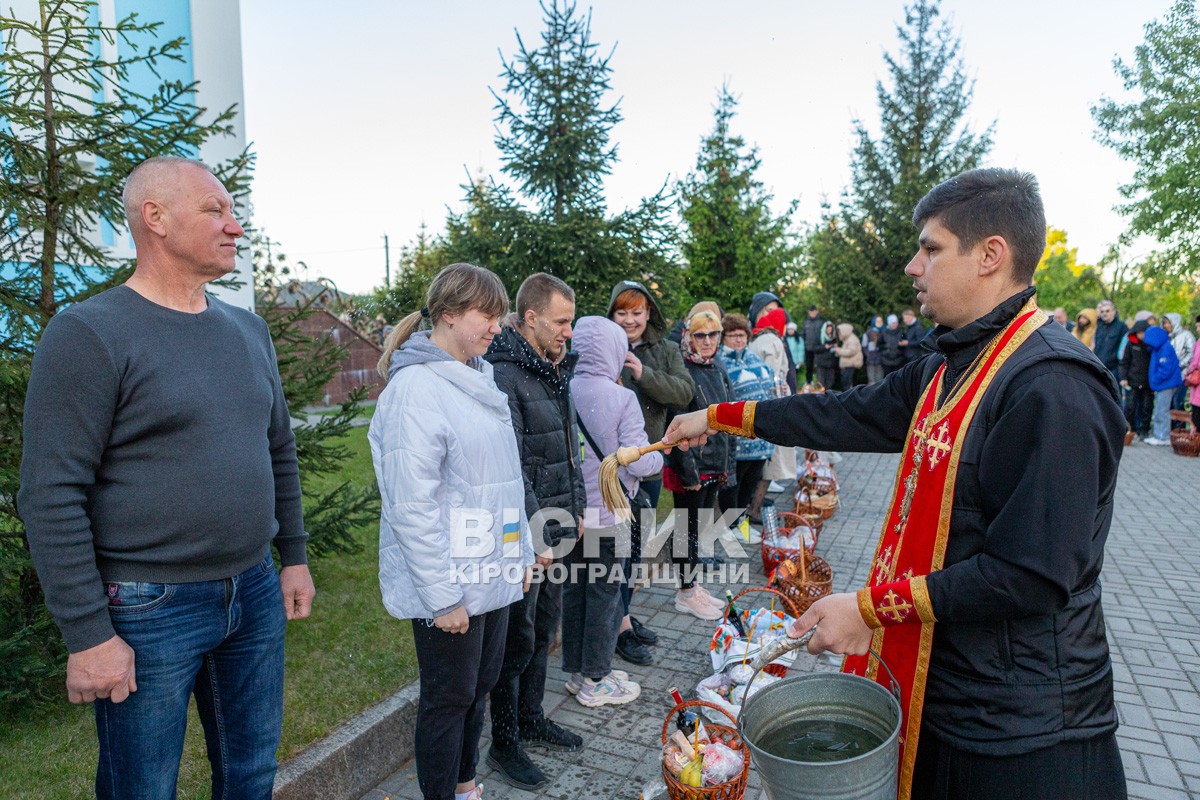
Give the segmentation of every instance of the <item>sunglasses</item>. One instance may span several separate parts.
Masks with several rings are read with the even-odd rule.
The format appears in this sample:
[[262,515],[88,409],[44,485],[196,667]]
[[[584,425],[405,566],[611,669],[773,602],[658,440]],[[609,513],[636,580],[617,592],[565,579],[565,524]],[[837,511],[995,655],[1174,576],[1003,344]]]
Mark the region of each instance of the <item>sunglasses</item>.
[[722,332],[720,331],[712,331],[710,332],[698,332],[690,334],[691,338],[697,340],[714,340],[720,337]]

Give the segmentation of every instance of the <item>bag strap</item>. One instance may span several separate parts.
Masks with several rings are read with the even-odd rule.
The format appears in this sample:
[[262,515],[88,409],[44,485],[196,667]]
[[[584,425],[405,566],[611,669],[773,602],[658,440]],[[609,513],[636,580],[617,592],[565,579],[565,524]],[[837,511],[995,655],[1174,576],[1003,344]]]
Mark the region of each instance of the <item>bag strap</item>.
[[576,410],[575,418],[578,425],[586,440],[601,461],[608,456],[599,448],[587,429],[577,411]]

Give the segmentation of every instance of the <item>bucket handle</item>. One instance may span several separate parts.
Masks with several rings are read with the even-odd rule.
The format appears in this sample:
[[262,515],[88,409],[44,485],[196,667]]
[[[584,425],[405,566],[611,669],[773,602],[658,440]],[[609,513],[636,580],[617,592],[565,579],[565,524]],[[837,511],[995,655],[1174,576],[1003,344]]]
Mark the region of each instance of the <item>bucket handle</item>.
[[[888,690],[896,699],[898,703],[903,703],[900,685],[896,679],[894,674],[879,652],[872,648],[868,648],[868,654],[874,657],[887,672],[890,683]],[[778,657],[784,653],[804,646],[816,632],[818,626],[814,626],[799,637],[787,637],[786,644],[779,652],[774,654],[771,660]],[[751,679],[747,684],[747,690],[751,687],[763,669],[770,661],[764,661],[756,669]],[[739,707],[737,718],[738,730],[742,729],[741,721],[748,698],[744,697]],[[764,651],[757,657],[756,662],[762,660],[768,653]]]

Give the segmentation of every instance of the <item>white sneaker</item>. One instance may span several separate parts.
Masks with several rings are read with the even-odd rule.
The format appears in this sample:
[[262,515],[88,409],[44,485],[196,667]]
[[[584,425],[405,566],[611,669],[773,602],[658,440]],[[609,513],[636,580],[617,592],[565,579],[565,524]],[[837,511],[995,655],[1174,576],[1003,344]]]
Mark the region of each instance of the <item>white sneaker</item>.
[[699,619],[713,621],[723,618],[723,609],[710,604],[705,594],[700,594],[699,587],[686,591],[677,591],[674,606],[677,611],[691,614]]
[[786,486],[776,481],[771,481],[768,488],[768,492],[773,494],[783,492]]
[[1145,444],[1152,446],[1170,446],[1170,441],[1151,437],[1143,440]]
[[[584,679],[582,675],[577,673],[571,673],[565,683],[565,687],[569,694],[573,695],[577,695],[582,687]],[[617,669],[612,669],[608,675],[623,683],[631,683],[627,672]]]
[[708,604],[717,608],[723,613],[726,605],[726,601],[713,595],[699,583],[694,586],[694,591],[699,593]]
[[610,704],[617,705],[629,703],[637,699],[640,695],[640,687],[636,682],[619,680],[611,673],[600,681],[594,681],[588,677],[584,679],[580,689],[576,696],[577,701],[586,707],[596,707]]

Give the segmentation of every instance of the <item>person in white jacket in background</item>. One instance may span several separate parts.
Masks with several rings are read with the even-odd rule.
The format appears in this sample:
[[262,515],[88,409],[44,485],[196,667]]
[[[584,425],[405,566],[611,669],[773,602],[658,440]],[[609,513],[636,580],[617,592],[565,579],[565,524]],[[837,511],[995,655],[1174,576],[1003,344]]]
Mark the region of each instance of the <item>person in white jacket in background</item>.
[[508,309],[507,293],[498,277],[484,268],[456,263],[438,273],[427,292],[426,307],[405,317],[388,338],[378,369],[388,382],[378,401],[368,435],[382,500],[380,535],[380,582],[384,606],[393,617],[411,620],[420,676],[415,753],[419,785],[425,800],[479,800],[483,792],[475,777],[486,696],[497,680],[503,657],[509,605],[519,599],[527,586],[534,555],[524,507],[524,483],[506,395],[493,382],[491,365],[482,358]]

